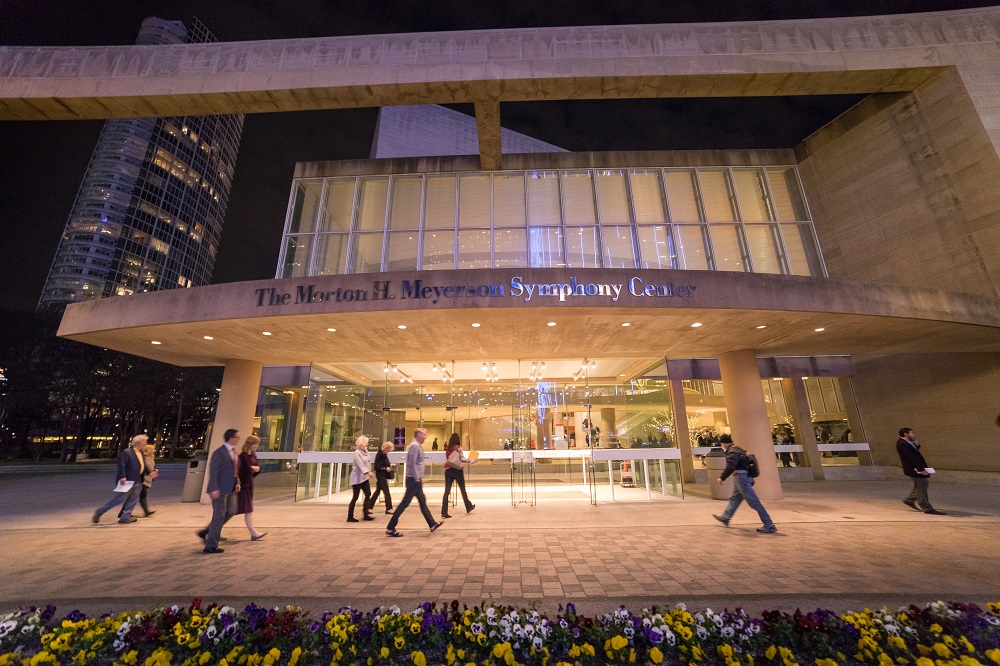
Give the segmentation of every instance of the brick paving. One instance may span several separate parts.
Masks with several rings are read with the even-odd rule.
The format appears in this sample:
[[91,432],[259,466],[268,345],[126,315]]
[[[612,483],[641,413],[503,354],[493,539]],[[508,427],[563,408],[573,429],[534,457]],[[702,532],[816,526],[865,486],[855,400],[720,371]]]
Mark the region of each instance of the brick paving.
[[225,529],[224,555],[205,556],[193,531],[207,523],[210,507],[179,502],[183,468],[166,469],[150,496],[157,514],[132,525],[117,525],[109,513],[101,525],[90,525],[89,515],[108,493],[106,474],[8,477],[0,489],[0,557],[4,570],[0,587],[0,611],[29,603],[53,603],[96,611],[188,601],[194,597],[235,604],[250,600],[279,604],[295,603],[319,610],[348,604],[360,608],[456,598],[471,605],[487,600],[548,608],[570,600],[593,612],[621,603],[634,607],[659,603],[791,608],[821,605],[843,609],[869,604],[922,602],[940,598],[983,602],[1000,598],[1000,549],[996,548],[1000,514],[996,479],[932,484],[931,498],[949,516],[925,516],[900,504],[907,481],[786,484],[785,499],[767,504],[781,532],[775,535],[758,535],[756,515],[743,506],[728,529],[711,520],[723,503],[708,499],[704,488],[691,487],[686,500],[604,502],[593,508],[587,501],[547,500],[541,493],[537,507],[481,499],[473,513],[456,512],[441,530],[431,534],[414,506],[400,520],[403,539],[387,539],[383,532],[388,517],[377,510],[374,523],[345,524],[346,499],[336,498],[333,504],[293,504],[290,489],[261,489],[255,515],[258,529],[269,532],[264,540],[252,543],[239,515]]

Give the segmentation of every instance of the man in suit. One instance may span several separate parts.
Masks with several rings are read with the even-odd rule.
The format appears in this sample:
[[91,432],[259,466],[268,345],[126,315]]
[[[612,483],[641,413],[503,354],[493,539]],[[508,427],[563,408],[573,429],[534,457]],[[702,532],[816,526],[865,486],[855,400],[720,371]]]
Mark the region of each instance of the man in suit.
[[933,508],[929,501],[927,492],[930,473],[927,469],[925,460],[919,450],[920,446],[911,428],[900,428],[896,447],[904,474],[913,479],[913,489],[903,503],[915,509],[934,515],[945,515],[945,512],[939,511]]
[[224,442],[212,455],[209,462],[207,491],[212,501],[213,514],[210,524],[197,534],[206,542],[203,552],[212,554],[225,552],[218,545],[220,540],[222,527],[237,512],[237,494],[240,489],[237,462],[237,447],[242,436],[234,429],[227,429],[224,434]]
[[142,450],[148,440],[147,435],[137,435],[132,439],[129,447],[121,451],[118,456],[116,475],[117,483],[121,485],[128,481],[132,481],[132,486],[125,492],[113,492],[111,498],[102,506],[95,511],[92,517],[92,523],[99,523],[101,515],[124,501],[124,505],[118,522],[124,524],[137,522],[137,518],[130,516],[138,500],[143,486],[144,463]]

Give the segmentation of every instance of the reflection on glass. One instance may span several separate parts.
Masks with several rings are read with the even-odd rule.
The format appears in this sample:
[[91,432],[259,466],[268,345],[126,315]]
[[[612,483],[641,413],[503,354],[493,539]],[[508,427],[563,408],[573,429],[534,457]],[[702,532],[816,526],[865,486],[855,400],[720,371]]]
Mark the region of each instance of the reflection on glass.
[[355,178],[328,180],[327,191],[326,211],[319,230],[323,232],[350,232],[354,204],[355,184]]
[[736,221],[735,215],[732,204],[732,195],[727,181],[725,172],[721,170],[704,170],[698,172],[702,200],[706,217],[709,222],[727,222]]
[[463,174],[460,179],[459,228],[490,228],[490,174],[483,174],[467,175]]
[[631,226],[602,226],[602,245],[604,261],[604,267],[611,268],[636,268],[636,263],[634,255],[632,231]]
[[810,224],[785,224],[781,227],[790,271],[792,274],[819,277],[823,275],[822,265]]
[[783,222],[790,221],[803,221],[808,219],[803,199],[799,188],[794,167],[767,168],[768,181],[778,220]]
[[741,272],[746,270],[742,240],[742,236],[738,225],[722,225],[716,224],[710,226],[711,239],[713,251],[713,256],[716,270]]
[[494,175],[493,184],[494,228],[505,227],[525,227],[525,206],[524,173],[519,171],[513,173],[498,173]]
[[300,236],[290,236],[286,237],[284,261],[282,276],[286,278],[293,277],[300,277],[308,274],[310,254],[313,236],[311,235],[304,235]]
[[562,181],[564,216],[567,225],[591,225],[596,224],[592,179],[589,171],[572,172],[563,172]]
[[344,274],[346,269],[347,250],[349,235],[345,233],[335,234],[318,234],[316,255],[312,274],[319,275]]
[[522,229],[495,229],[494,234],[494,260],[496,268],[528,267],[528,262],[526,247],[526,231]]
[[383,233],[377,233],[357,234],[355,238],[354,251],[351,264],[353,273],[360,273],[381,272],[383,241]]
[[319,204],[323,186],[323,180],[304,180],[295,182],[293,194],[293,208],[287,233],[309,233],[315,230],[319,208]]
[[385,226],[386,200],[388,192],[388,178],[366,177],[361,179],[361,189],[359,219],[358,230],[382,230]]
[[709,270],[707,246],[707,228],[703,225],[672,225],[677,234],[678,248],[678,268],[689,270]]
[[675,254],[673,240],[670,234],[669,227],[665,225],[654,225],[650,226],[640,226],[638,229],[640,258],[639,267],[646,269],[669,269],[677,267],[677,259]]
[[660,173],[658,169],[630,169],[631,190],[636,222],[640,224],[662,222],[666,221],[666,217],[660,183]]
[[390,226],[393,230],[412,229],[419,229],[420,217],[422,177],[418,176],[394,176],[392,180],[392,188]]
[[600,267],[600,254],[598,250],[596,227],[568,227],[566,229],[567,259],[567,266],[575,268],[587,268]]
[[694,172],[689,170],[667,170],[664,175],[671,222],[701,222],[701,215],[699,214],[694,179]]
[[458,269],[490,268],[490,230],[461,230],[459,234],[459,244]]
[[749,224],[745,226],[749,251],[753,262],[754,272],[763,273],[779,274],[784,272],[780,255],[780,240],[778,236],[777,225],[773,224],[764,225],[758,224]]
[[734,169],[732,173],[739,204],[742,219],[746,222],[771,222],[773,218],[767,204],[762,171],[758,169]]
[[454,269],[454,231],[448,230],[428,230],[423,233],[423,253],[422,270],[430,270]]
[[386,267],[386,271],[413,270],[417,269],[417,232],[413,231],[393,232],[389,234]]
[[597,177],[597,187],[600,212],[600,220],[603,225],[626,225],[630,223],[629,208],[626,187],[624,170],[618,169],[602,169],[596,171]]
[[563,230],[559,227],[529,228],[529,255],[531,267],[538,267],[542,268],[566,266],[563,249]]

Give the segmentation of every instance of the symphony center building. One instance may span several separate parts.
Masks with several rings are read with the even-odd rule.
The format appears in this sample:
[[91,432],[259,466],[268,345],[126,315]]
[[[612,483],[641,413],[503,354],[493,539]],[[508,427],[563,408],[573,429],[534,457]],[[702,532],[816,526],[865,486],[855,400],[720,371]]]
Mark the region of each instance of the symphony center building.
[[[992,8],[900,16],[746,23],[511,30],[185,45],[160,67],[142,68],[167,47],[108,47],[116,95],[7,66],[0,82],[20,93],[0,100],[1,118],[60,117],[66,104],[80,117],[153,108],[239,113],[361,106],[382,106],[371,159],[297,164],[274,279],[151,293],[70,305],[62,321],[61,336],[176,364],[226,366],[215,429],[258,431],[269,470],[284,470],[300,502],[342,502],[355,437],[404,446],[418,426],[427,429],[428,482],[441,482],[444,444],[454,431],[482,460],[467,475],[478,496],[519,503],[683,497],[686,485],[705,483],[713,445],[726,432],[761,459],[760,495],[778,499],[783,483],[876,478],[899,473],[894,445],[900,426],[915,428],[931,464],[940,470],[1000,471],[995,425],[1000,397],[1000,10]],[[856,93],[860,101],[789,149],[571,152],[501,129],[502,103],[546,99],[789,96]],[[434,105],[473,102],[476,118]],[[132,80],[123,63],[138,52]]]

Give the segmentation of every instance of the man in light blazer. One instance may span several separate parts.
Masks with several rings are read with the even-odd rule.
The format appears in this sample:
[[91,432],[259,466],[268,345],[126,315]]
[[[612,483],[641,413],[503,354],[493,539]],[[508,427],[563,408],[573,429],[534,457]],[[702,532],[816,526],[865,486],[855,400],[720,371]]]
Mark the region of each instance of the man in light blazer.
[[237,512],[237,494],[240,489],[237,462],[237,449],[241,436],[236,429],[227,429],[224,434],[224,442],[212,455],[209,462],[207,491],[212,501],[212,518],[210,524],[197,534],[205,541],[204,553],[221,553],[225,551],[217,546],[220,540],[222,527]]
[[131,488],[125,492],[113,492],[111,498],[101,507],[96,510],[92,517],[92,522],[97,524],[104,513],[119,504],[124,500],[125,504],[118,522],[125,524],[137,522],[137,518],[130,516],[139,498],[143,483],[144,463],[142,449],[146,444],[149,438],[145,435],[138,435],[132,438],[130,446],[119,453],[116,474],[117,483],[122,484],[127,481],[133,481]]

